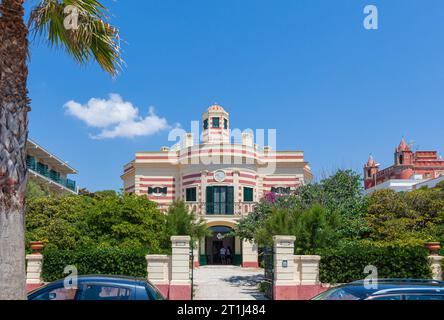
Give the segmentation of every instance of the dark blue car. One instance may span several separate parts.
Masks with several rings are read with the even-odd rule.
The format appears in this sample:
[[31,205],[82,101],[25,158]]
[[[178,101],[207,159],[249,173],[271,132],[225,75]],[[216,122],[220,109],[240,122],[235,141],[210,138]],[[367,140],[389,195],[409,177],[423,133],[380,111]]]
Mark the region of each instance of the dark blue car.
[[428,280],[402,279],[378,279],[376,287],[372,287],[366,286],[364,280],[357,281],[347,284],[338,286],[316,296],[311,300],[435,300],[444,301],[444,282],[440,281]]
[[108,300],[113,301],[118,300],[122,301],[127,300],[164,300],[164,298],[157,288],[146,280],[142,279],[128,277],[112,276],[93,275],[89,276],[77,276],[77,286],[73,287],[69,282],[66,287],[64,279],[53,282],[33,291],[28,294],[28,300]]

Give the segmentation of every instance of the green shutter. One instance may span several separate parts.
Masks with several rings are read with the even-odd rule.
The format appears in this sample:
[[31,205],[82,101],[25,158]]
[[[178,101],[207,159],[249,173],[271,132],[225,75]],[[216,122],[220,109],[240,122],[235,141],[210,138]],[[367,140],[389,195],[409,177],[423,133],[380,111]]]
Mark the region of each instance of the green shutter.
[[206,188],[206,213],[209,214],[214,214],[213,210],[214,206],[214,192],[213,189],[215,188],[210,186]]
[[234,187],[230,186],[228,186],[227,189],[227,196],[226,209],[226,213],[232,215],[230,214],[234,214]]

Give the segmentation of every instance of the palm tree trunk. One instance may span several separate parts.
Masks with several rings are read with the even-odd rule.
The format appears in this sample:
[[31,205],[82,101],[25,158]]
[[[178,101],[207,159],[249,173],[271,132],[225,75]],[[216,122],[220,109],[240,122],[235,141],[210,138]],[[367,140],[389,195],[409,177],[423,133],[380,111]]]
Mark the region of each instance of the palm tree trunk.
[[27,118],[30,103],[27,94],[27,79],[28,71],[27,67],[28,43],[27,39],[28,31],[23,19],[24,11],[23,0],[0,0],[0,153],[0,299],[26,299],[25,278],[25,257],[24,228],[25,194],[27,178],[26,160]]

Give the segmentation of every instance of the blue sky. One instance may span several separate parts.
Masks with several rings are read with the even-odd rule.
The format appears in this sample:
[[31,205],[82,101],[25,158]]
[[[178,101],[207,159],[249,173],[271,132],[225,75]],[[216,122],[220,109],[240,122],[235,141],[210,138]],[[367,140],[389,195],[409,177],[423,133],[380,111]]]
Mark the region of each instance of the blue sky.
[[[231,126],[237,128],[276,128],[278,149],[303,150],[316,176],[341,168],[351,168],[360,172],[370,152],[384,166],[392,164],[394,149],[402,138],[416,141],[420,148],[444,151],[444,18],[444,2],[440,0],[394,0],[376,1],[344,0],[282,0],[274,1],[252,0],[186,0],[117,0],[104,2],[112,11],[112,23],[120,28],[123,54],[127,66],[117,79],[112,79],[95,65],[79,67],[61,51],[54,50],[38,42],[32,42],[29,81],[28,86],[32,104],[30,116],[30,137],[78,169],[79,173],[75,178],[80,186],[93,190],[121,188],[122,166],[133,158],[134,152],[157,150],[167,143],[168,129],[146,136],[93,139],[101,134],[103,127],[96,127],[101,120],[87,122],[72,115],[64,105],[69,101],[76,101],[81,108],[92,98],[106,99],[114,92],[139,111],[138,123],[148,115],[150,105],[155,108],[154,120],[165,120],[171,127],[178,123],[188,130],[191,120],[199,120],[204,109],[217,100],[230,114]],[[372,3],[379,8],[379,29],[370,31],[363,28],[363,7]]]

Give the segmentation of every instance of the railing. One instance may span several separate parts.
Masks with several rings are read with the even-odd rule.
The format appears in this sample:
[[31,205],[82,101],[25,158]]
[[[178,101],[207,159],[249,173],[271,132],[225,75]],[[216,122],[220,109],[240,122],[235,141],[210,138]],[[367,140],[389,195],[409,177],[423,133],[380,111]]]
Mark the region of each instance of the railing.
[[60,177],[60,173],[53,170],[48,170],[48,166],[36,161],[37,160],[33,157],[28,157],[26,162],[27,164],[27,168],[42,176],[63,186],[73,191],[76,191],[76,182],[72,180],[68,179],[65,179]]
[[204,216],[212,216],[216,215],[231,216],[243,216],[253,212],[256,205],[256,202],[215,202],[211,203],[203,202],[187,202],[186,206],[189,211],[192,211],[199,215]]

